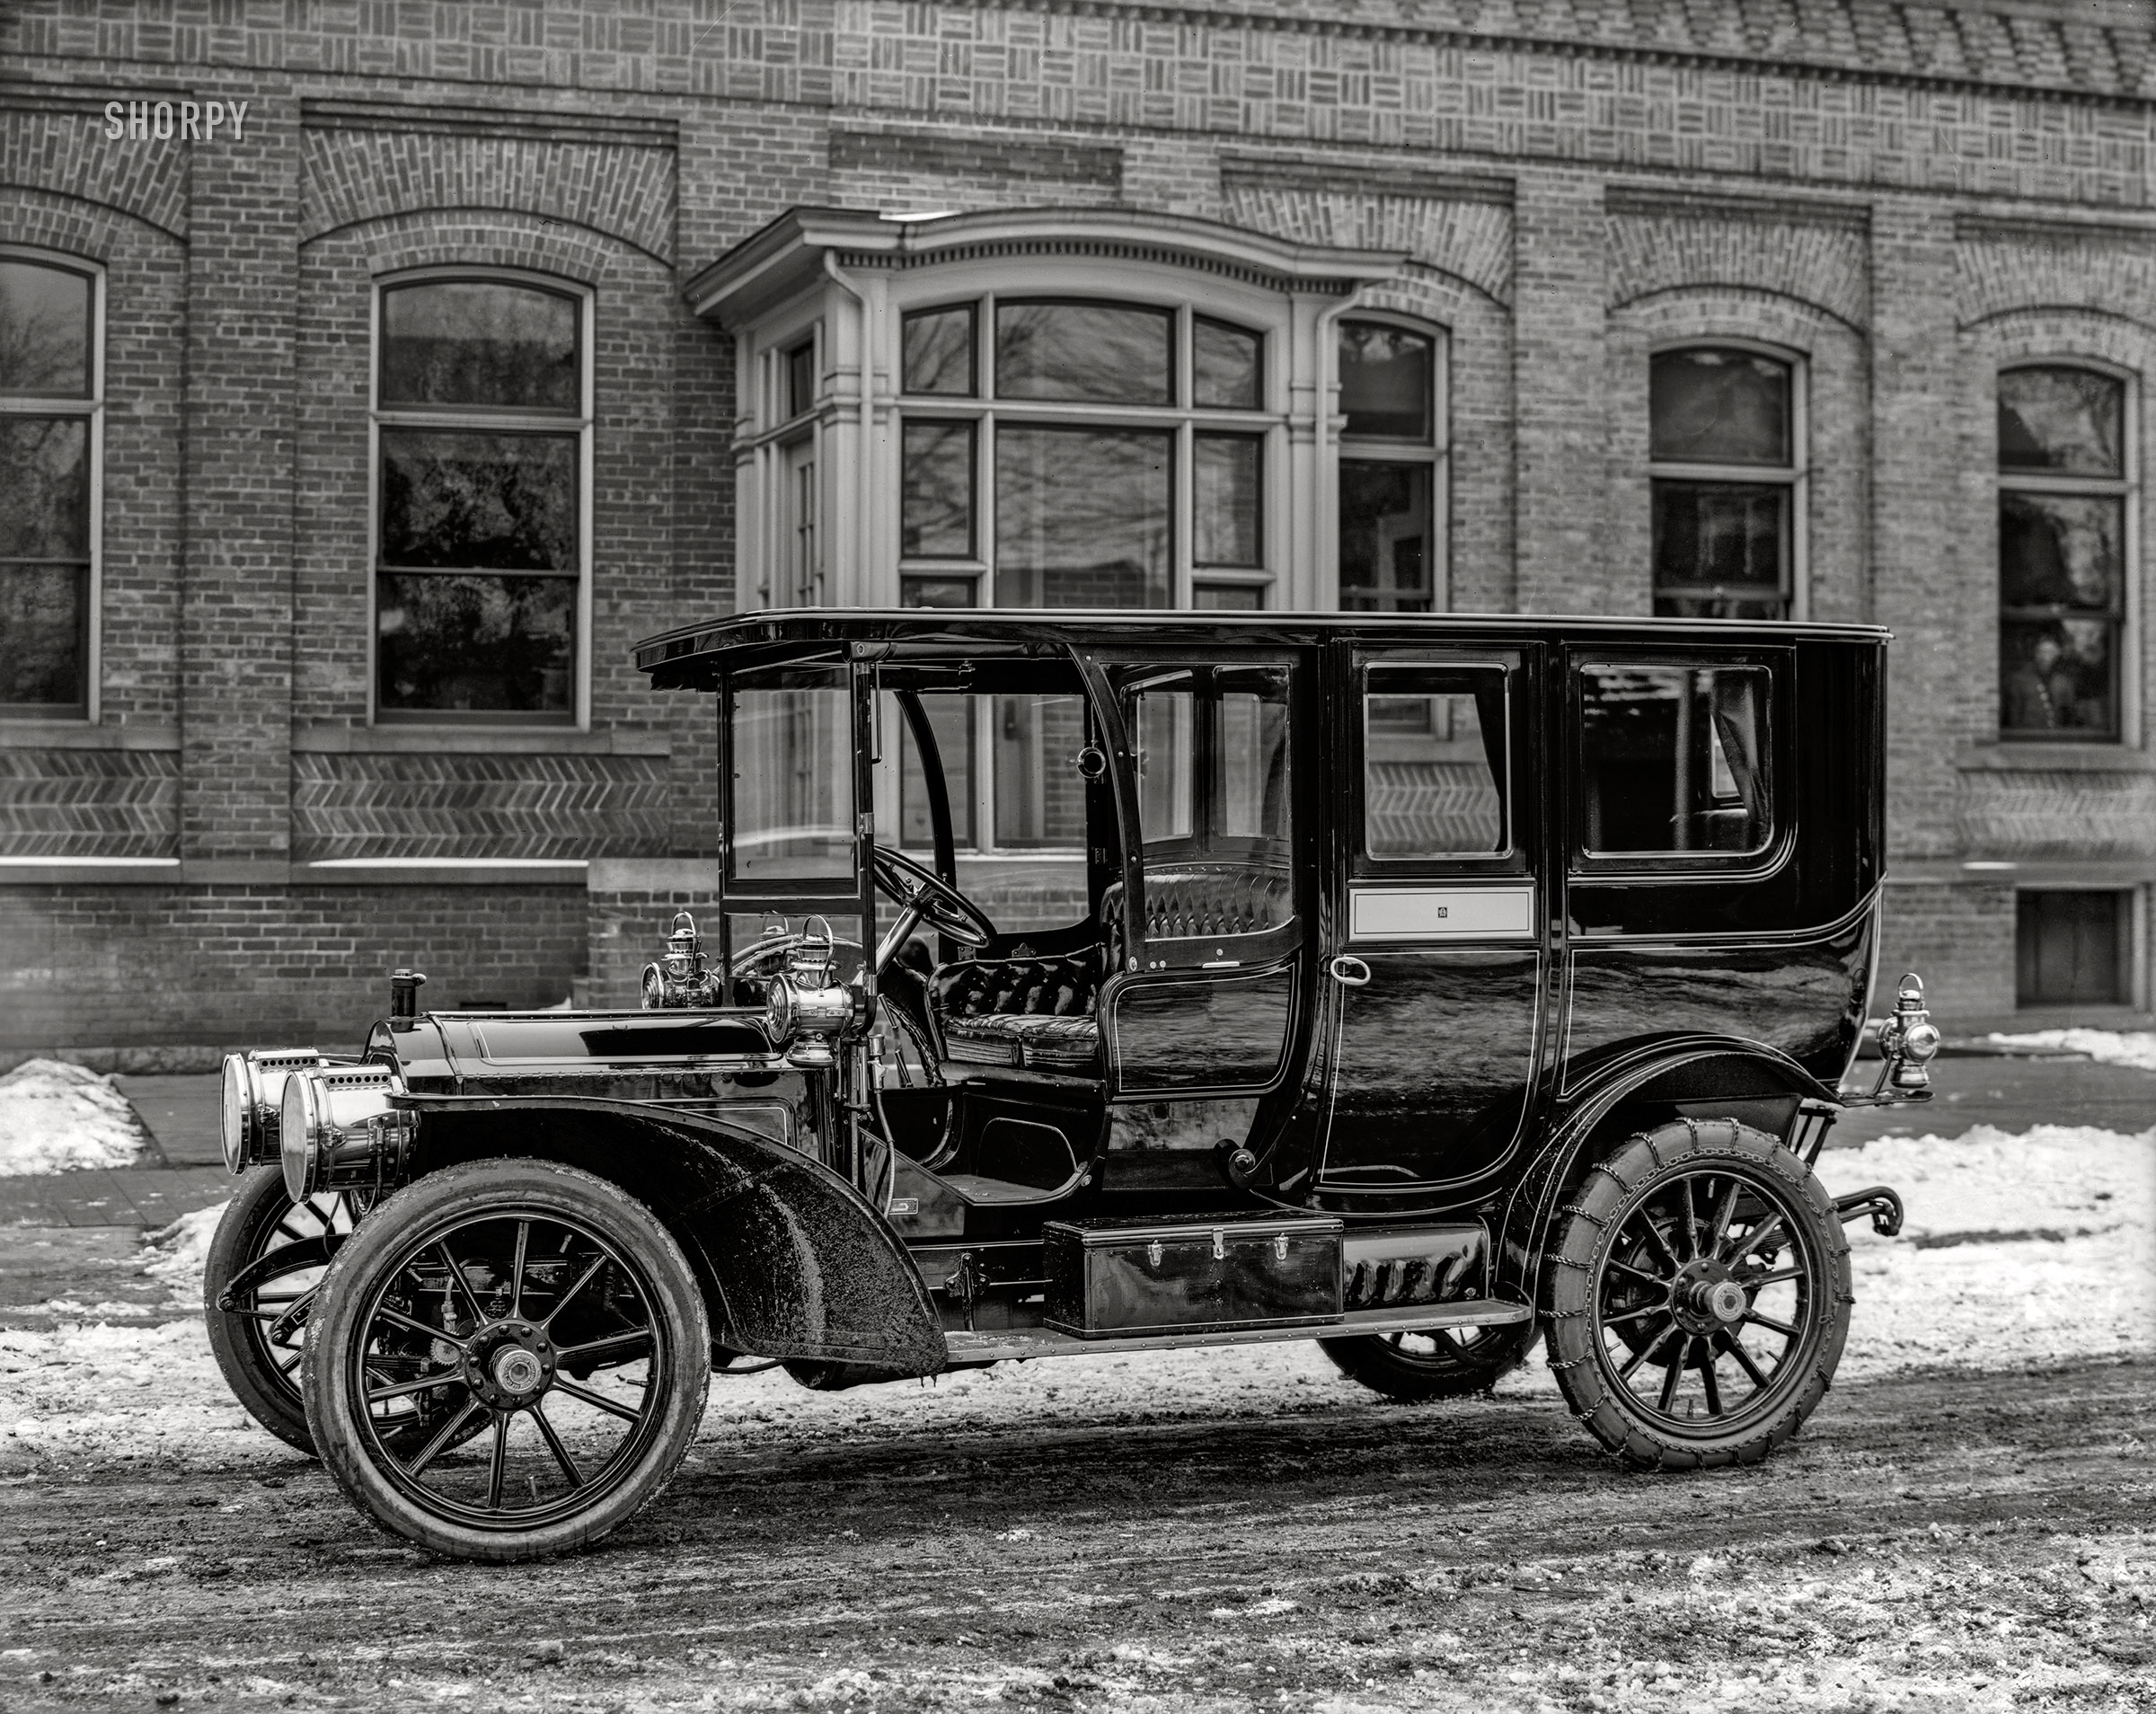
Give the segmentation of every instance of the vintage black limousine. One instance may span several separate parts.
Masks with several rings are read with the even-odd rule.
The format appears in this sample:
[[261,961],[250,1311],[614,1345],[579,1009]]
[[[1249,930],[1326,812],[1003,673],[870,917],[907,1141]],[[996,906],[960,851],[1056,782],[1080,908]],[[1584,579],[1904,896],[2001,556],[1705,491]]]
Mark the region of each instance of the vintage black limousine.
[[594,1541],[660,1490],[695,1434],[711,1371],[771,1362],[821,1389],[1105,1349],[1312,1339],[1356,1382],[1408,1401],[1484,1392],[1542,1340],[1573,1409],[1613,1453],[1660,1469],[1754,1462],[1798,1429],[1833,1378],[1851,1317],[1846,1220],[1900,1221],[1891,1190],[1830,1198],[1810,1167],[1848,1104],[1922,1098],[1937,1040],[1915,977],[1904,978],[1869,1092],[1842,1092],[1866,1028],[1882,874],[1885,633],[1844,626],[1492,618],[797,611],[740,615],[656,637],[637,653],[655,685],[714,696],[725,795],[704,921],[677,916],[636,1012],[423,1012],[408,972],[358,1056],[265,1049],[226,1063],[226,1156],[243,1181],[211,1257],[212,1339],[237,1395],[269,1429],[318,1452],[349,1495],[389,1529],[448,1555],[514,1560]]

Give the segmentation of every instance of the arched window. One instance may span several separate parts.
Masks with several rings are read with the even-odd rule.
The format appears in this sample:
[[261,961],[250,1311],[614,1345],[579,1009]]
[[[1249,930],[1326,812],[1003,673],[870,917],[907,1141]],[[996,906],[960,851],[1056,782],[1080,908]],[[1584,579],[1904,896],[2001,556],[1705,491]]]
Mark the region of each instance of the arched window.
[[1800,375],[1793,362],[1747,348],[1700,345],[1659,351],[1650,358],[1650,453],[1654,611],[1658,616],[1772,618],[1791,616],[1799,583],[1803,485]]
[[563,288],[511,278],[436,276],[387,283],[380,290],[375,422],[377,502],[375,517],[375,711],[382,722],[570,723],[578,720],[588,527],[589,388],[586,298]]
[[2088,367],[2041,365],[2004,370],[1998,377],[2001,729],[2003,738],[2114,742],[2121,737],[2121,656],[2133,534],[2131,420],[2127,381]]
[[99,338],[99,278],[91,269],[0,250],[0,715],[41,718],[86,718],[93,713],[98,463],[102,406]]
[[1445,435],[1442,376],[1444,346],[1436,332],[1388,321],[1355,319],[1341,322],[1336,349],[1342,426],[1339,465],[1339,576],[1340,608],[1348,612],[1427,613],[1449,605],[1445,556]]

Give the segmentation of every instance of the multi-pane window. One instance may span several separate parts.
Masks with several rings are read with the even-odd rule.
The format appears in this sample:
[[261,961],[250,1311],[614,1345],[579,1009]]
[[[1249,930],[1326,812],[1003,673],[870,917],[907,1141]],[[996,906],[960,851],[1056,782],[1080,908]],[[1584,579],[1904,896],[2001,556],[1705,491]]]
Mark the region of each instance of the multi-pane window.
[[902,596],[909,605],[1115,608],[1262,606],[1268,582],[1266,475],[1275,422],[1266,412],[1265,337],[1258,331],[1181,309],[1116,302],[1013,296],[927,307],[903,316],[900,513]]
[[1342,428],[1339,467],[1339,579],[1340,608],[1346,612],[1420,613],[1440,610],[1446,605],[1443,526],[1443,430],[1438,369],[1443,352],[1434,333],[1386,322],[1353,320],[1340,323],[1337,351]]
[[589,427],[583,298],[563,291],[506,279],[430,278],[384,287],[376,350],[376,712],[381,720],[566,722],[576,720],[579,615],[585,557],[585,490]]
[[1798,376],[1791,363],[1748,349],[1701,346],[1656,353],[1650,366],[1650,456],[1654,613],[1665,616],[1774,619],[1790,616],[1796,583],[1802,483]]
[[91,271],[0,252],[0,716],[81,717],[90,712],[94,524],[93,492],[101,402],[97,340],[98,279]]
[[2121,654],[2133,512],[2126,383],[2116,376],[2085,368],[2047,365],[2007,370],[1998,379],[2001,729],[2004,737],[2111,741],[2120,736]]

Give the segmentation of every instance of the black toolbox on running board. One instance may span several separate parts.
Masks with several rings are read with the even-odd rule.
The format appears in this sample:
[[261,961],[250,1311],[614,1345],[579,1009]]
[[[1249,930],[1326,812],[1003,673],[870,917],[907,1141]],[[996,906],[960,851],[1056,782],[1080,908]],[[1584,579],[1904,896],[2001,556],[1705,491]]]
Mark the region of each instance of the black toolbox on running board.
[[1177,1215],[1144,1222],[1048,1222],[1043,1228],[1047,1321],[1056,1330],[1088,1338],[1223,1331],[1260,1324],[1331,1322],[1341,1315],[1343,1222],[1331,1216],[1286,1214],[1271,1216]]

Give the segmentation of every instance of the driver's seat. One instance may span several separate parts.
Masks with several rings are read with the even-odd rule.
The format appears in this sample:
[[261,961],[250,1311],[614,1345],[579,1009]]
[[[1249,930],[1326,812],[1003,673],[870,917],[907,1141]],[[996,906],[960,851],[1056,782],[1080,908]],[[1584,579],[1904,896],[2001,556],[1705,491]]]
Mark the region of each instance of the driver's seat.
[[1092,1069],[1098,1058],[1099,1028],[1093,1012],[1098,988],[1094,951],[1081,955],[960,961],[939,969],[929,983],[930,1002],[942,1032],[946,1056],[954,1063],[1048,1071],[1080,1072]]

